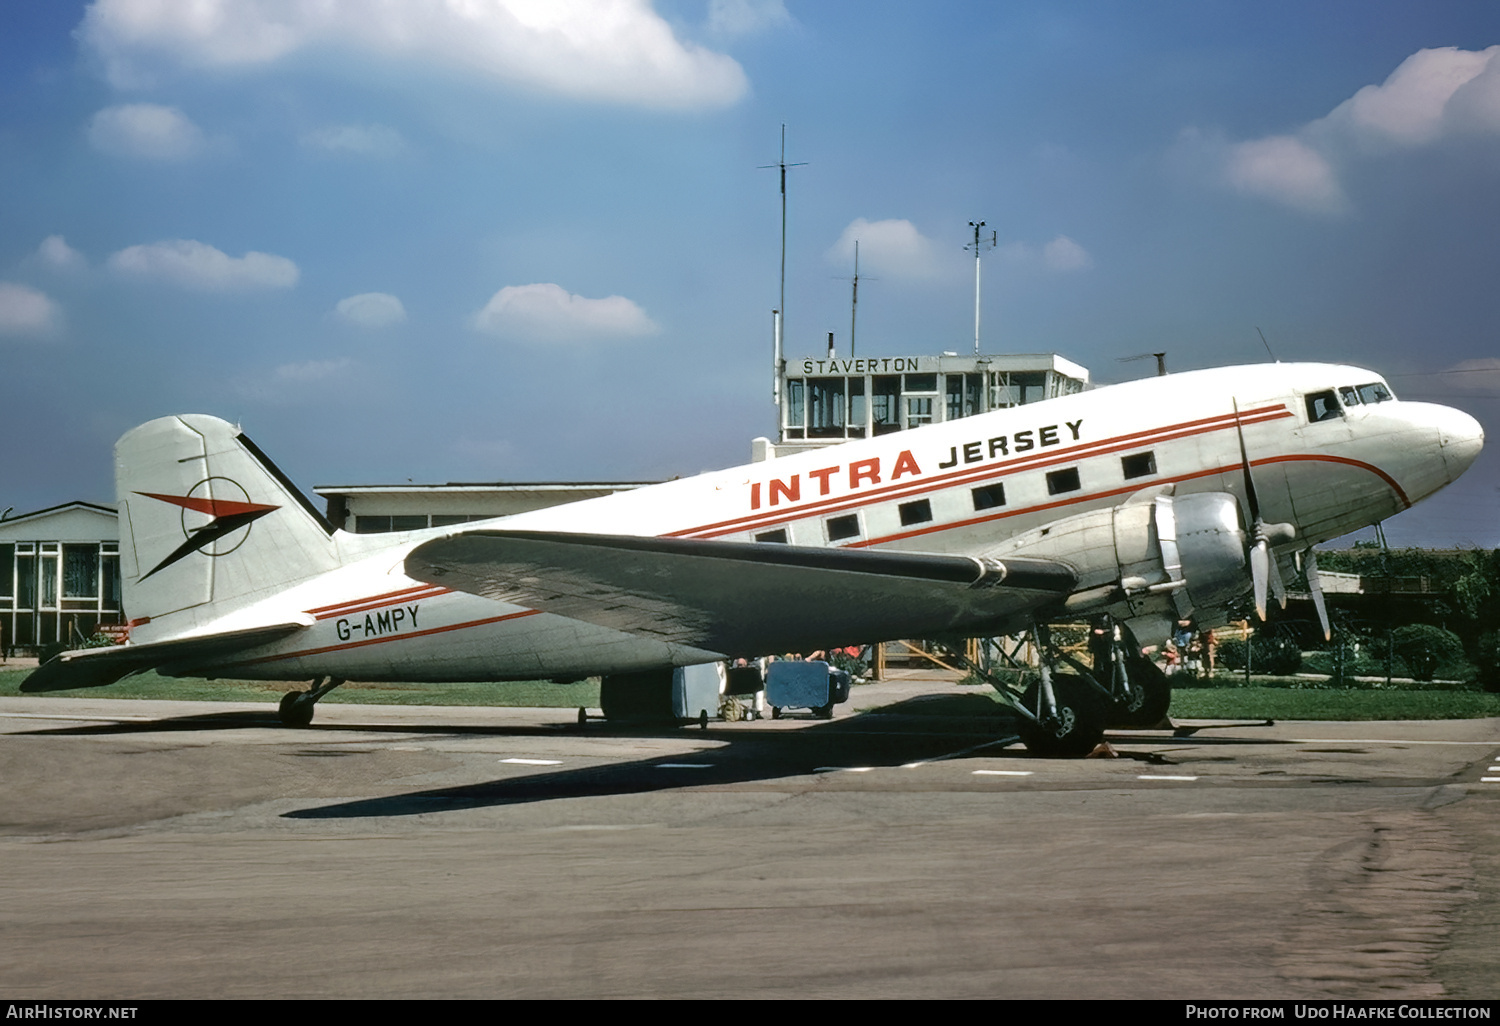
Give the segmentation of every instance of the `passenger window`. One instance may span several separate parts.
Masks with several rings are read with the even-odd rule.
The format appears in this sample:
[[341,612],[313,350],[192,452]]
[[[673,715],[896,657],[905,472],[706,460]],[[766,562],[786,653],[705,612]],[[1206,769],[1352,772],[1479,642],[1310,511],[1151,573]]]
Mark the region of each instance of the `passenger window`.
[[1360,404],[1361,400],[1357,390],[1352,386],[1343,386],[1338,389],[1339,398],[1345,407],[1351,407]]
[[1306,405],[1309,422],[1316,422],[1339,418],[1343,414],[1333,391],[1328,391],[1310,394],[1306,398]]
[[923,499],[899,505],[900,522],[904,527],[933,520],[929,499]]
[[1048,473],[1047,478],[1048,491],[1050,495],[1056,495],[1081,489],[1079,470],[1075,467]]
[[1122,465],[1123,475],[1126,479],[1130,479],[1153,475],[1157,472],[1153,451],[1122,457]]
[[844,516],[831,518],[826,523],[827,535],[829,542],[834,542],[859,537],[861,532],[857,513]]
[[1385,385],[1379,382],[1375,382],[1358,386],[1358,392],[1364,403],[1378,403],[1390,400],[1394,398]]
[[781,528],[770,531],[759,533],[754,536],[754,540],[758,543],[766,543],[785,544],[789,541],[786,528]]
[[1006,502],[1005,496],[1004,485],[1000,483],[973,489],[971,494],[974,508],[977,511],[1004,506]]

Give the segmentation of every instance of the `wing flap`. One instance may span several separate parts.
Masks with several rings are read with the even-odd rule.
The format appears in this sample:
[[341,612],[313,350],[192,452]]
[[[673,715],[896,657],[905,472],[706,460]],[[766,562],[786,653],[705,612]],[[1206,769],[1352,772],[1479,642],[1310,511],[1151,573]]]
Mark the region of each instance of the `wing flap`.
[[958,556],[660,538],[543,532],[475,531],[425,542],[408,553],[404,570],[411,578],[639,635],[728,654],[804,651],[834,645],[953,633],[983,634],[1036,610],[1059,602],[1076,586],[1076,573],[1062,563],[1028,557],[997,561]]
[[23,681],[18,690],[29,693],[107,686],[135,672],[158,668],[186,669],[284,638],[307,628],[305,624],[292,622],[209,635],[180,638],[142,644],[78,650],[64,652],[41,666]]

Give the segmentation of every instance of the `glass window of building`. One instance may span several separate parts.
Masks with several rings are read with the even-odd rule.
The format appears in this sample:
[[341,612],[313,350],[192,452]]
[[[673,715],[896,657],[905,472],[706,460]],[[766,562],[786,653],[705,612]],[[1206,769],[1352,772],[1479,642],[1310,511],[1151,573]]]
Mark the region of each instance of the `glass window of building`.
[[845,379],[841,377],[808,378],[808,413],[807,438],[844,438],[846,408],[845,403]]
[[878,436],[899,430],[901,426],[901,417],[899,405],[900,387],[900,377],[896,375],[879,375],[872,378],[872,409],[874,434]]
[[805,402],[804,383],[802,379],[789,379],[786,383],[786,418],[785,437],[789,439],[801,439],[805,437],[804,426],[804,408]]

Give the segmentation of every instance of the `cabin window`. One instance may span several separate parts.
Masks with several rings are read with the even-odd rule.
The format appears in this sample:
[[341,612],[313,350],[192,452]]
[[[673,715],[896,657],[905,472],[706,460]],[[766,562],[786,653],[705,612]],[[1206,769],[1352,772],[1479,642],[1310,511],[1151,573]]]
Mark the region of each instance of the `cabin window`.
[[923,499],[917,501],[901,504],[898,508],[901,525],[909,526],[933,520],[929,499]]
[[1309,422],[1318,422],[1342,417],[1342,411],[1332,390],[1310,394],[1306,398],[1306,406]]
[[786,528],[780,528],[775,530],[759,533],[754,536],[755,542],[761,543],[788,544],[788,537]]
[[1078,468],[1074,467],[1048,473],[1047,478],[1048,491],[1049,495],[1055,495],[1080,490],[1081,486]]
[[1388,401],[1394,398],[1386,386],[1378,381],[1358,386],[1357,390],[1363,402],[1367,404]]
[[859,537],[861,532],[857,513],[828,519],[825,523],[828,541],[833,542]]
[[996,483],[971,490],[973,506],[976,511],[1004,506],[1006,501],[1003,483]]
[[1122,457],[1121,461],[1124,479],[1130,479],[1153,475],[1157,473],[1157,469],[1154,457],[1154,452],[1146,452]]

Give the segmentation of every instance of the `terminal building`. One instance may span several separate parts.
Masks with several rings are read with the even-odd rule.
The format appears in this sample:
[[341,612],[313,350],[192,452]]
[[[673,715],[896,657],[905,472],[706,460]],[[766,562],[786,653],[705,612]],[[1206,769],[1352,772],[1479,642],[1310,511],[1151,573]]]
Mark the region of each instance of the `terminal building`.
[[779,409],[779,436],[775,444],[759,438],[754,445],[753,458],[759,460],[956,419],[1082,391],[1090,387],[1088,370],[1055,354],[961,356],[948,352],[935,356],[786,359],[775,383]]

